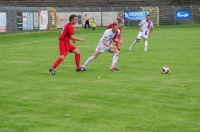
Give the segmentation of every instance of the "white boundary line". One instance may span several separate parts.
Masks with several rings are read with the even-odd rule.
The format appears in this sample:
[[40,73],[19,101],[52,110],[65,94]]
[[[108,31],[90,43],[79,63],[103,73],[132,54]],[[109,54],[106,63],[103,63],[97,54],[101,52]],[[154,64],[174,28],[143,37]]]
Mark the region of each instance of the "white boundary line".
[[[18,42],[17,44],[3,45],[4,44],[0,45],[0,48],[1,46],[4,47],[16,46],[19,45],[17,46],[23,45],[35,43],[46,42],[51,41],[55,41],[53,40],[58,41],[59,41],[57,37],[56,39],[52,39],[37,41],[33,41],[29,42],[31,41],[23,43]],[[95,33],[97,34],[89,35],[84,34],[86,35],[81,35],[78,37],[92,36],[90,37],[95,36],[102,34],[103,36],[103,33]],[[100,38],[99,37],[99,39],[100,39]],[[86,41],[87,41],[87,40],[86,39]],[[97,41],[98,43],[98,40]]]

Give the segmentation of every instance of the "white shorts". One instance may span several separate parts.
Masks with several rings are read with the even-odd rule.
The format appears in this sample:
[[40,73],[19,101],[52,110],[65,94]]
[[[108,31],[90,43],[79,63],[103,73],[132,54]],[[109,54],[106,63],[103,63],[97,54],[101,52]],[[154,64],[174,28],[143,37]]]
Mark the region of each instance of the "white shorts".
[[147,33],[143,32],[140,31],[138,34],[137,38],[140,39],[144,38],[147,39],[148,37],[148,31]]
[[95,50],[97,52],[101,52],[101,53],[105,51],[106,50],[107,51],[111,48],[106,46],[102,43],[98,43],[98,44]]

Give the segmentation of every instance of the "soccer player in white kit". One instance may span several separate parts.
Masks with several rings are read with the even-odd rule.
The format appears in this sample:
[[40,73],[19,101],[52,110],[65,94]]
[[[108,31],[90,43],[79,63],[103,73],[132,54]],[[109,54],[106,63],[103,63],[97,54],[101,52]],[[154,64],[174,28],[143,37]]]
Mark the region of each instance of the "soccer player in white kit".
[[138,26],[140,30],[140,32],[139,32],[137,37],[135,41],[134,39],[134,41],[129,48],[130,51],[134,45],[138,42],[140,41],[140,39],[144,38],[144,42],[145,46],[144,51],[147,51],[148,43],[147,39],[152,35],[153,27],[153,23],[154,22],[150,21],[150,16],[148,13],[146,16],[146,20],[142,20],[139,24]]
[[[113,23],[111,29],[107,29],[104,33],[97,46],[95,51],[93,55],[88,58],[82,66],[81,69],[81,71],[85,71],[86,69],[86,67],[89,63],[100,55],[101,52],[102,54],[105,50],[109,52],[114,54],[113,56],[112,63],[110,69],[111,70],[119,70],[119,67],[116,66],[116,64],[118,60],[119,55],[119,51],[117,47],[112,45],[113,37],[114,39],[116,35],[119,36],[120,34],[120,30],[118,28],[118,24]],[[122,42],[120,39],[119,42]]]

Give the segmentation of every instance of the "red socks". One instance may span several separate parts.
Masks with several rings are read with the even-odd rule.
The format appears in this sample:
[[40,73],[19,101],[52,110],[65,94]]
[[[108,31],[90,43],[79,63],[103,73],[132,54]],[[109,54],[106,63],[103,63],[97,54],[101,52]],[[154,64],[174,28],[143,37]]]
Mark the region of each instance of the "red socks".
[[[55,61],[55,62],[52,68],[54,70],[56,70],[57,66],[59,66],[62,62],[64,59],[60,57]],[[80,68],[80,54],[75,54],[75,58],[76,68]]]
[[60,64],[64,59],[59,57],[55,62],[52,68],[54,71],[59,64],[60,66]]
[[119,42],[117,41],[116,40],[115,45],[118,49],[119,47]]
[[76,54],[75,56],[76,68],[80,68],[80,54]]

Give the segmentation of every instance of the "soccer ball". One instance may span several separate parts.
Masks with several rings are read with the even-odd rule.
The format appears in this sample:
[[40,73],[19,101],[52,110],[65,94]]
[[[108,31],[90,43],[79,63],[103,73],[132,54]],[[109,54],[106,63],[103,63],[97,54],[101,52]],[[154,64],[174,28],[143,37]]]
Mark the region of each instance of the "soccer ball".
[[166,74],[168,74],[170,71],[169,67],[165,66],[161,68],[161,73]]

